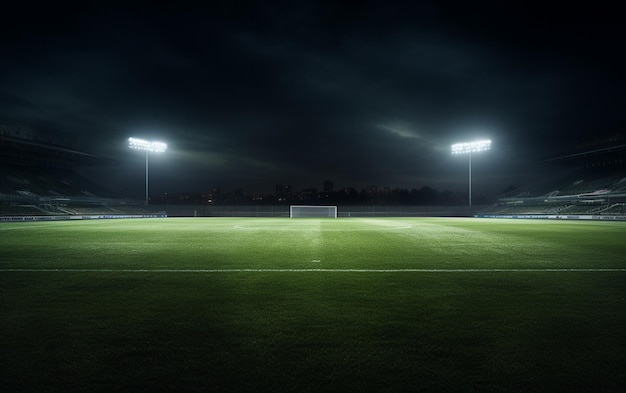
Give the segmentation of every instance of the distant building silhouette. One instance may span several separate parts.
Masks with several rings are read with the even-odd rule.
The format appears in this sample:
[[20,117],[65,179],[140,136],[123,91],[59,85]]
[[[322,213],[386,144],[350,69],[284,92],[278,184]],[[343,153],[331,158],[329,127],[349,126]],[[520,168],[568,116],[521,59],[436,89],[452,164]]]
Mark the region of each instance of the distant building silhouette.
[[325,180],[327,181],[324,181],[323,186],[324,193],[332,193],[334,190],[334,185],[333,181],[329,180]]

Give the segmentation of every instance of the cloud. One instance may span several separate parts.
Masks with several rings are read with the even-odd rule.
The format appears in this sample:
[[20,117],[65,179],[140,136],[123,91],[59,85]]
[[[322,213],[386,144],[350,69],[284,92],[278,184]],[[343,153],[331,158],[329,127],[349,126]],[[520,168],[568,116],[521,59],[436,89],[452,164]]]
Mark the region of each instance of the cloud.
[[413,139],[417,139],[421,136],[411,127],[404,124],[392,123],[384,124],[378,125],[379,128],[393,135],[398,136],[402,138]]

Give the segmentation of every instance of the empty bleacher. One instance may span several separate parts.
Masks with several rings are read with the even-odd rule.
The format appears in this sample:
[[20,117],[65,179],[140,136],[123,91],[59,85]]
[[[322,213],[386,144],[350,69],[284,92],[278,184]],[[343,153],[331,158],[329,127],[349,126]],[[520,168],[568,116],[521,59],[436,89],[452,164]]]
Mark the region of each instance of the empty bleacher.
[[145,207],[123,199],[67,169],[52,169],[3,165],[0,169],[0,216],[50,216],[58,215],[62,216],[81,215],[113,215],[146,214],[151,213]]
[[618,172],[610,174],[594,174],[578,175],[576,179],[541,187],[527,188],[513,191],[500,197],[498,203],[481,211],[480,214],[499,215],[620,215],[626,214],[626,174]]

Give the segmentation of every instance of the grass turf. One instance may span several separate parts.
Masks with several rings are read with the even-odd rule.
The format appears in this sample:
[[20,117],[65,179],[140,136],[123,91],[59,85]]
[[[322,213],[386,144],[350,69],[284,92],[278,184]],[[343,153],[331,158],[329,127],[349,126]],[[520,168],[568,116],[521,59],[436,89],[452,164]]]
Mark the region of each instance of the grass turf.
[[[626,275],[624,223],[450,219],[169,219],[42,223],[9,223],[0,225],[0,273],[2,318],[0,328],[0,384],[12,391],[531,391],[622,391],[626,383]],[[605,271],[516,271],[511,269],[590,269],[618,269]],[[392,272],[353,272],[345,269],[398,269]],[[458,269],[454,272],[404,271],[400,269]],[[226,272],[196,272],[192,270],[234,269]],[[235,269],[271,269],[242,272]],[[307,271],[303,269],[328,269],[332,271]]]

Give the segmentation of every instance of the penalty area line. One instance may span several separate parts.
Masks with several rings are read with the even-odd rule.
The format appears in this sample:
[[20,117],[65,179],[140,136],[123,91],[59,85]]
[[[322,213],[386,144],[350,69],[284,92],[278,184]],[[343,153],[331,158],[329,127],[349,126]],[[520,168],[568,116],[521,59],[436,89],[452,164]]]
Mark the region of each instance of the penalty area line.
[[240,269],[74,269],[70,268],[66,269],[61,268],[57,269],[48,268],[36,269],[5,268],[0,270],[0,272],[68,272],[91,273],[244,273],[249,272],[253,273],[310,272],[351,273],[481,273],[534,272],[626,272],[626,268],[622,269],[618,268],[586,268],[556,269],[547,268],[543,269],[539,268],[532,269],[251,269],[244,268]]

